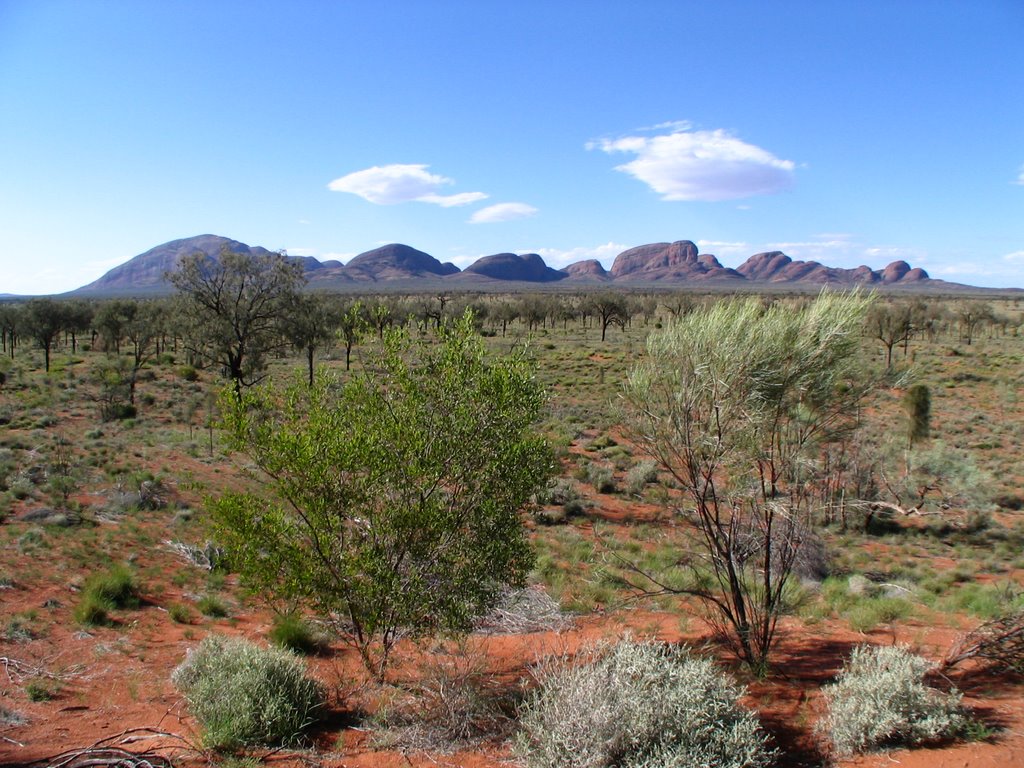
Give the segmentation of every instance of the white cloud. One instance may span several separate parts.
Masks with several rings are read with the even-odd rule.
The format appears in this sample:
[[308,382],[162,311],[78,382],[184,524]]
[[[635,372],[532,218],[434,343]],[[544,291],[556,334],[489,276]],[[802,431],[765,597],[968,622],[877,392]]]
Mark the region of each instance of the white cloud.
[[549,266],[556,269],[560,269],[573,263],[590,259],[595,259],[601,262],[608,269],[617,255],[631,247],[620,243],[609,242],[605,244],[591,247],[583,246],[567,249],[540,248],[528,250],[518,250],[519,254],[536,253],[542,257]]
[[428,171],[428,164],[391,164],[383,166],[376,166],[351,173],[330,182],[327,187],[333,191],[346,192],[357,195],[370,202],[381,205],[390,205],[413,201],[427,202],[447,207],[464,205],[484,199],[488,196],[481,192],[460,193],[452,195],[439,195],[440,188],[455,183],[452,179]]
[[477,211],[469,218],[470,223],[492,223],[508,221],[529,217],[537,213],[538,209],[525,203],[517,202],[495,204]]
[[1024,262],[1024,250],[1010,253],[1003,256],[1004,260],[1011,263]]
[[289,256],[300,257],[316,257],[318,252],[313,248],[300,247],[294,248],[289,247],[284,250]]
[[669,133],[653,137],[631,136],[586,143],[587,149],[599,149],[609,154],[623,152],[637,155],[636,159],[615,168],[646,183],[666,201],[723,201],[779,192],[792,186],[795,162],[781,159],[766,150],[743,141],[722,130],[706,131],[690,131],[685,124]]
[[1017,177],[1013,183],[1019,185],[1024,185],[1024,165],[1022,165],[1019,172]]
[[442,195],[432,194],[424,195],[416,199],[417,201],[431,203],[439,205],[443,207],[454,207],[461,206],[480,201],[488,198],[487,193],[477,192],[469,192],[450,195]]

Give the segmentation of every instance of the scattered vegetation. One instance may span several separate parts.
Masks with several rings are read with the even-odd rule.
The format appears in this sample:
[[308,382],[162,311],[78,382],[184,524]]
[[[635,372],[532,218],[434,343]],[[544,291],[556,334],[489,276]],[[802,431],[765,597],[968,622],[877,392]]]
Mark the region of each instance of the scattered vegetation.
[[821,726],[838,754],[845,755],[890,746],[907,746],[957,737],[966,720],[960,706],[960,694],[955,691],[944,693],[926,685],[924,676],[936,666],[902,646],[885,647],[862,645],[856,648],[835,682],[824,689],[829,711]]
[[738,703],[744,692],[711,662],[687,651],[659,644],[627,641],[614,645],[593,648],[574,663],[563,657],[542,663],[537,672],[538,691],[524,708],[516,751],[530,768],[567,768],[584,765],[612,765],[630,768],[645,766],[716,766],[722,768],[753,768],[771,765],[775,757],[755,714]]
[[209,748],[227,750],[246,746],[296,744],[305,729],[315,722],[324,703],[324,692],[319,684],[307,677],[303,663],[287,651],[263,648],[244,640],[210,635],[174,670],[172,680],[184,695],[192,713],[203,729],[203,744]]
[[[353,433],[353,408],[341,409],[307,436],[278,418],[293,397],[298,424],[307,418],[313,391],[322,386],[325,405],[344,403],[348,388],[380,382],[392,336],[404,336],[405,377],[416,380],[426,403],[416,430],[403,429],[406,411],[380,442],[351,440],[353,458],[386,446],[403,466],[383,464],[391,482],[347,484],[356,465],[328,461],[293,482],[339,491],[323,509],[359,509],[336,527],[318,529],[349,544],[382,535],[402,557],[353,561],[345,576],[363,599],[410,593],[401,615],[389,614],[397,651],[391,686],[357,680],[352,710],[374,734],[356,746],[437,752],[501,743],[555,690],[539,681],[599,665],[606,689],[560,703],[569,728],[522,732],[523,760],[538,766],[546,743],[584,741],[606,722],[583,705],[629,702],[641,680],[684,676],[651,672],[627,680],[610,646],[540,665],[535,688],[496,646],[542,647],[626,624],[658,638],[695,634],[699,595],[732,601],[729,563],[736,567],[741,597],[733,622],[709,601],[713,641],[725,636],[742,649],[743,611],[755,640],[762,627],[763,595],[775,595],[777,615],[795,611],[792,636],[812,655],[817,631],[866,632],[874,642],[905,637],[930,649],[928,627],[978,624],[951,649],[943,662],[979,698],[997,684],[1017,698],[1024,669],[1022,469],[1014,447],[1024,442],[1022,303],[879,296],[888,327],[879,332],[871,317],[850,337],[851,363],[865,375],[839,376],[819,392],[804,380],[783,400],[786,428],[775,438],[757,416],[756,353],[715,405],[736,437],[741,449],[708,466],[727,546],[720,551],[703,540],[699,505],[681,473],[643,445],[657,430],[630,430],[619,407],[631,373],[664,364],[669,355],[649,352],[682,325],[702,326],[735,300],[691,294],[617,295],[603,317],[593,296],[548,294],[508,296],[453,293],[441,296],[319,296],[265,326],[226,399],[216,397],[231,366],[202,328],[168,300],[0,302],[0,542],[6,558],[0,581],[0,641],[13,708],[0,709],[4,738],[25,741],[16,729],[60,718],[79,723],[76,703],[109,683],[109,696],[147,697],[142,671],[168,649],[148,642],[159,633],[180,644],[197,642],[218,624],[231,633],[266,622],[283,610],[263,641],[320,656],[309,662],[341,699],[349,690],[335,672],[352,659],[322,639],[352,638],[352,614],[307,598],[326,584],[327,565],[295,594],[267,594],[240,565],[238,544],[212,527],[202,501],[237,493],[288,511],[292,499],[276,490],[277,458],[329,451],[337,434]],[[459,420],[444,390],[457,389],[437,362],[447,330],[471,307],[473,360],[492,367],[511,358],[530,379],[529,398],[544,395],[529,434],[546,445],[544,481],[522,496],[509,528],[494,528],[479,540],[504,542],[515,530],[515,579],[489,579],[497,553],[493,544],[462,552],[489,598],[476,603],[439,584],[454,568],[419,569],[434,540],[421,520],[460,514],[452,496],[462,480],[447,477],[402,496],[432,447],[448,461],[465,457],[467,478],[496,453],[473,442],[495,411],[471,408],[458,440],[436,440]],[[949,683],[922,663],[908,676],[937,710],[887,734],[865,736],[853,726],[892,719],[854,706],[837,716],[849,752],[955,738],[1002,740],[1004,724],[971,720],[939,688]],[[277,431],[286,450],[263,467],[253,450],[233,457],[223,424],[233,424],[236,397],[273,406],[248,412],[254,430]],[[770,676],[743,699],[776,722],[777,704],[796,696],[789,670],[748,663],[754,673]],[[749,318],[803,317],[815,307],[813,297],[778,295],[749,302]],[[493,486],[477,487],[469,503],[501,486],[521,455],[506,441]],[[854,402],[835,422],[815,423],[825,394]],[[396,406],[399,379],[387,379],[366,413]],[[459,618],[455,640],[438,617],[439,595],[448,598]],[[651,717],[670,696],[658,693],[622,717]],[[657,742],[644,765],[686,760]],[[880,688],[892,699],[894,669],[874,661]],[[379,527],[377,512],[400,509],[403,526]],[[802,740],[812,721],[803,707],[790,727]],[[698,363],[718,364],[713,333]],[[852,385],[877,384],[865,409]],[[622,610],[642,592],[650,612]],[[835,698],[852,671],[853,659],[828,695]],[[705,441],[695,451],[725,449],[725,442]],[[211,757],[245,765],[262,757]]]

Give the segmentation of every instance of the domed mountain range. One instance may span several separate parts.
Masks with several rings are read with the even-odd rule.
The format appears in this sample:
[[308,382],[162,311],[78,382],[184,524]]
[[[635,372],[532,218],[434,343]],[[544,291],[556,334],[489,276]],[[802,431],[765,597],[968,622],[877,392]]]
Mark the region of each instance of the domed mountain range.
[[[964,287],[930,278],[925,271],[898,260],[879,270],[865,266],[849,269],[830,267],[814,261],[795,261],[780,251],[754,254],[736,269],[723,266],[714,255],[700,253],[696,244],[688,240],[642,245],[619,253],[609,271],[595,259],[581,261],[557,270],[547,265],[539,254],[498,253],[480,258],[464,270],[404,244],[389,244],[358,255],[345,264],[338,261],[320,261],[312,257],[290,257],[303,264],[310,287],[318,290],[397,287],[410,288],[444,284],[487,287],[508,284],[547,284],[564,281],[569,285],[681,286],[692,285],[733,287],[767,285],[822,286],[851,287],[856,285],[895,287]],[[255,255],[268,254],[269,250],[215,235],[202,235],[162,244],[114,268],[99,279],[70,293],[87,296],[157,294],[171,292],[165,274],[174,269],[182,257],[200,251],[215,259],[224,250]]]

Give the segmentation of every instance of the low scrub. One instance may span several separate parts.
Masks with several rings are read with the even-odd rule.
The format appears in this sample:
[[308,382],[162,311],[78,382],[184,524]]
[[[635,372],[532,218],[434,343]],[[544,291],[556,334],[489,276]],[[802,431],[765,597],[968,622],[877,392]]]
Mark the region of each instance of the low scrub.
[[944,693],[925,684],[924,677],[934,667],[932,663],[901,646],[882,647],[862,645],[854,649],[848,662],[834,683],[824,689],[829,712],[820,727],[830,739],[837,754],[847,755],[888,746],[907,746],[953,738],[960,732],[966,722],[960,706],[959,692]]
[[306,677],[304,664],[291,653],[278,649],[261,647],[244,640],[211,635],[189,653],[185,661],[174,670],[172,680],[185,696],[192,714],[203,728],[203,745],[215,749],[233,749],[245,746],[288,744],[296,742],[304,730],[315,721],[318,711],[324,702],[324,691],[318,683]]
[[74,618],[81,624],[88,626],[102,626],[111,624],[110,610],[137,608],[140,602],[139,589],[135,575],[129,567],[122,565],[116,565],[106,572],[94,575],[87,580],[83,588],[80,599],[74,611]]
[[721,768],[755,768],[772,764],[775,754],[760,726],[756,714],[737,703],[744,692],[709,660],[693,656],[689,651],[653,643],[624,642],[612,647],[602,646],[585,653],[585,662],[571,667],[563,658],[541,668],[537,674],[540,689],[527,705],[521,719],[522,730],[515,748],[530,768],[567,768],[571,766],[612,766],[636,768],[715,766]]

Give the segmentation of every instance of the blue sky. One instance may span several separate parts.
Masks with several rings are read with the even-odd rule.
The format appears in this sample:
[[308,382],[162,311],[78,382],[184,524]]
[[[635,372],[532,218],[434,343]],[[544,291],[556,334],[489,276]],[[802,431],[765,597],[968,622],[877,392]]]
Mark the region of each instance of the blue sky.
[[538,252],[554,267],[592,256],[610,266],[615,254],[633,245],[690,238],[730,267],[765,249],[845,267],[903,259],[944,279],[989,286],[1024,286],[1024,3],[1020,0],[837,2],[552,1],[426,0],[347,2],[0,0],[0,293],[54,293],[81,286],[131,257],[168,240],[210,233],[296,254],[344,260],[384,243],[403,242],[462,266],[496,251]]

